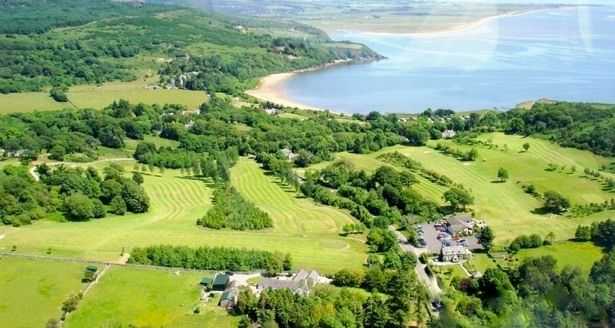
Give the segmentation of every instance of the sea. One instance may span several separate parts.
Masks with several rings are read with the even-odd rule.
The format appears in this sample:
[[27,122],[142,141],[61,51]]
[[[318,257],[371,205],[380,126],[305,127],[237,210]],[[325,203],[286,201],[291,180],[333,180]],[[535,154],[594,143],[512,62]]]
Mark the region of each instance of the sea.
[[444,108],[459,111],[490,109],[505,110],[525,101],[543,98],[572,101],[615,103],[615,6],[582,6],[531,11],[523,14],[496,17],[463,29],[448,32],[425,34],[383,34],[340,31],[331,35],[333,39],[360,42],[387,57],[387,59],[369,63],[337,66],[322,70],[298,74],[282,83],[280,91],[290,100],[310,106],[348,113],[366,113],[372,111],[403,113],[418,113],[428,108],[435,109]]

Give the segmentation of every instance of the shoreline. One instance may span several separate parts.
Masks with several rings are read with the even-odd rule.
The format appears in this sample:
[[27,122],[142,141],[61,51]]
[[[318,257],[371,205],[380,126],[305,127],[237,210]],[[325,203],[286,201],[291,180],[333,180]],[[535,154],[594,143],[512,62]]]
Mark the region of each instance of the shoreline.
[[[342,113],[301,103],[293,100],[288,97],[283,90],[282,86],[284,82],[292,78],[297,74],[316,71],[339,65],[353,63],[353,60],[340,60],[335,62],[326,64],[311,68],[298,70],[290,72],[273,74],[264,77],[260,79],[256,87],[245,92],[245,93],[262,101],[267,101],[288,107],[293,107],[305,110],[320,111],[328,111],[335,114],[344,115],[351,115],[347,113]],[[522,10],[507,12],[495,15],[484,17],[443,30],[437,31],[403,33],[358,31],[362,34],[377,36],[391,36],[421,38],[433,38],[449,36],[470,31],[491,22],[501,18],[519,16],[546,10],[569,8],[575,8],[576,6],[561,5],[556,7]]]
[[289,99],[280,86],[286,81],[298,74],[322,70],[336,66],[351,64],[356,61],[349,59],[345,60],[337,60],[333,62],[309,68],[296,70],[290,72],[271,74],[264,77],[259,80],[258,84],[255,88],[245,91],[246,94],[255,98],[261,101],[267,101],[287,107],[291,107],[304,110],[319,111],[327,111],[334,114],[343,115],[347,115],[349,114],[334,111],[327,109],[308,105]]

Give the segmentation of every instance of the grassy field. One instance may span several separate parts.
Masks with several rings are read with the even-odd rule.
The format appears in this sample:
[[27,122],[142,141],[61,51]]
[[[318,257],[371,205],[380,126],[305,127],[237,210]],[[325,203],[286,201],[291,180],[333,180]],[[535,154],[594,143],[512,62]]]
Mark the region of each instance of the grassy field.
[[590,271],[593,264],[603,256],[602,250],[598,247],[591,243],[587,242],[580,243],[580,242],[565,241],[556,243],[555,244],[534,249],[521,250],[516,256],[521,262],[524,258],[533,257],[537,257],[550,255],[556,259],[558,264],[558,268],[562,269],[566,266],[574,266],[580,268],[584,274],[588,274]]
[[[485,219],[495,230],[497,243],[506,244],[520,234],[538,233],[544,236],[550,232],[554,232],[559,240],[565,240],[572,237],[577,226],[608,218],[614,214],[612,211],[579,218],[534,214],[534,210],[542,206],[542,201],[525,193],[521,188],[522,184],[534,184],[539,192],[555,190],[569,198],[573,204],[584,204],[590,202],[600,202],[614,198],[615,194],[602,190],[601,184],[583,176],[584,167],[596,170],[603,164],[610,163],[611,159],[595,155],[590,152],[561,147],[544,140],[494,133],[481,136],[482,140],[490,140],[500,149],[491,149],[481,146],[476,146],[479,153],[479,160],[474,162],[462,162],[428,147],[416,147],[394,146],[372,154],[364,155],[344,153],[338,154],[337,158],[349,161],[357,168],[371,171],[382,165],[388,165],[376,158],[382,153],[396,151],[422,163],[425,167],[447,176],[471,190],[475,198],[475,204],[472,208],[478,217]],[[428,198],[442,202],[442,194],[446,189],[420,178],[420,183],[413,187]],[[510,180],[505,183],[496,183],[496,172],[501,166],[510,172]],[[551,163],[568,166],[564,172],[549,172],[544,169]],[[525,142],[530,143],[530,151],[521,153],[522,146]],[[330,163],[321,163],[310,168],[317,169],[324,167]],[[451,145],[460,149],[470,149],[470,146]],[[576,173],[569,173],[572,166],[576,167]],[[506,144],[508,151],[504,150]]]
[[[190,109],[198,108],[207,99],[204,92],[185,90],[169,90],[145,88],[153,81],[149,79],[130,82],[117,82],[107,83],[101,86],[91,85],[72,86],[67,94],[70,101],[79,108],[91,108],[100,109],[110,105],[114,100],[124,99],[134,103],[157,104],[181,104],[186,106]],[[75,108],[69,103],[59,103],[54,101],[47,92],[29,92],[25,93],[5,94],[0,95],[0,114],[19,112],[25,112],[55,110],[66,108]]]
[[[161,176],[146,175],[144,184],[152,205],[149,213],[119,217],[111,217],[79,223],[62,223],[43,220],[28,226],[18,227],[0,226],[0,234],[5,236],[0,241],[0,250],[8,250],[15,244],[19,253],[45,254],[50,247],[53,255],[102,260],[119,260],[123,248],[127,251],[134,247],[156,244],[229,246],[290,252],[297,267],[315,268],[327,273],[337,271],[341,265],[351,268],[359,268],[364,261],[366,249],[362,241],[338,236],[342,224],[352,221],[350,216],[339,210],[314,204],[311,200],[296,198],[294,193],[286,191],[271,178],[265,175],[252,160],[241,160],[233,170],[233,183],[244,196],[272,215],[275,228],[267,231],[248,232],[205,230],[196,225],[197,218],[203,216],[210,207],[212,190],[202,181],[188,177],[180,177],[178,171],[168,170]],[[118,162],[131,169],[135,163],[131,161]],[[109,163],[99,161],[94,167],[102,168]]]
[[[204,274],[192,272],[174,272],[158,271],[121,267],[115,267],[108,270],[80,304],[78,310],[70,316],[65,326],[69,328],[92,327],[111,327],[115,325],[145,327],[235,327],[237,319],[230,316],[213,302],[201,304],[199,282]],[[202,310],[199,314],[194,314],[193,310],[198,307]]]
[[84,264],[77,264],[47,261],[37,261],[8,257],[0,257],[0,327],[20,328],[43,327],[48,320],[52,318],[59,319],[61,305],[67,299],[69,295],[78,293],[82,287],[81,280],[84,268]]

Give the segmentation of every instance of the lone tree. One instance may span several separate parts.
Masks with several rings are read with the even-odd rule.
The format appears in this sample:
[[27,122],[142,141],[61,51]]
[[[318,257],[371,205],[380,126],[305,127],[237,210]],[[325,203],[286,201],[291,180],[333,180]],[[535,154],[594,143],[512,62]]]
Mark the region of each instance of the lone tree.
[[497,173],[497,177],[500,182],[504,182],[509,179],[509,174],[507,170],[503,168],[499,168],[498,172]]
[[528,143],[524,143],[523,146],[524,151],[527,152],[530,148],[530,144]]
[[566,211],[570,206],[570,201],[563,196],[557,192],[553,191],[548,191],[544,193],[544,204],[543,209],[549,213],[560,214]]
[[50,97],[51,97],[57,102],[68,102],[68,98],[65,92],[65,88],[58,87],[54,87],[49,91]]
[[478,234],[477,239],[486,250],[490,250],[492,246],[493,241],[495,237],[495,235],[493,231],[489,226],[485,226]]
[[466,190],[458,187],[454,187],[446,191],[443,195],[443,199],[450,204],[453,210],[457,210],[461,208],[461,209],[465,210],[466,206],[474,204],[474,199],[470,193]]

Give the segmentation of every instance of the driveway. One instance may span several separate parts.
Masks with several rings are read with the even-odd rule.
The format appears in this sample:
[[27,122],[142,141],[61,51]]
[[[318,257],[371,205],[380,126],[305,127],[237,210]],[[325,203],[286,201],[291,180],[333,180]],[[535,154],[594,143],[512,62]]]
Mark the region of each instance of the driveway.
[[395,234],[399,242],[400,248],[405,251],[414,254],[417,258],[417,263],[415,267],[415,271],[419,279],[425,286],[428,290],[433,300],[434,299],[438,299],[442,293],[441,289],[438,285],[436,278],[427,274],[425,270],[427,266],[419,261],[418,258],[421,254],[425,253],[429,253],[429,250],[425,248],[417,248],[412,245],[408,243],[407,238],[403,234],[392,227],[388,228]]

